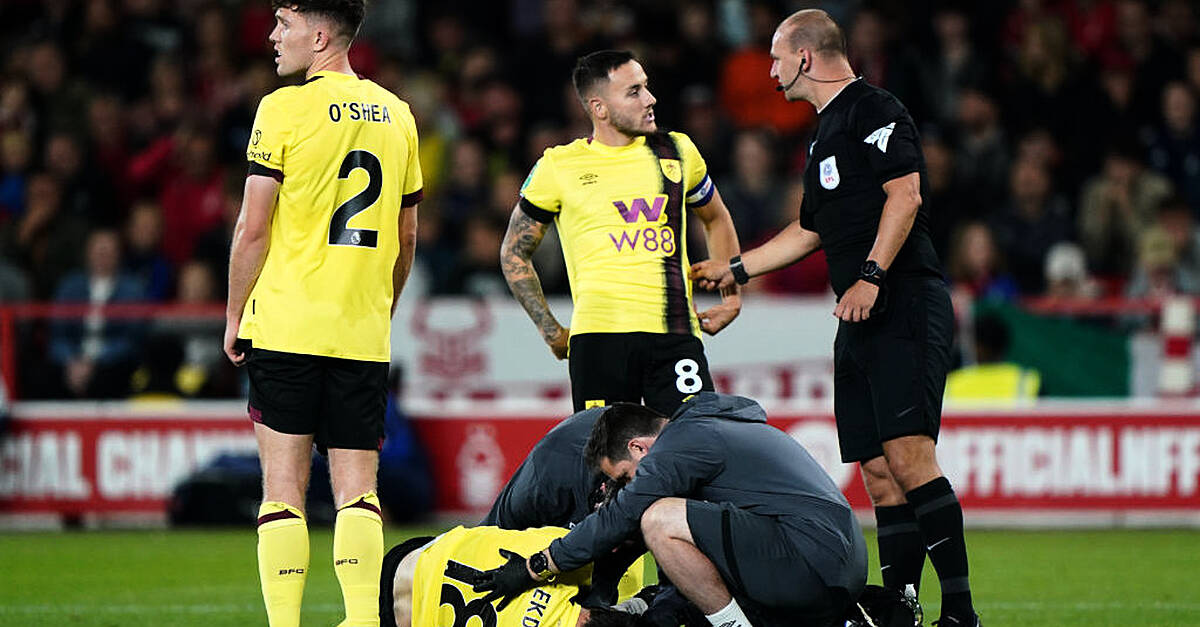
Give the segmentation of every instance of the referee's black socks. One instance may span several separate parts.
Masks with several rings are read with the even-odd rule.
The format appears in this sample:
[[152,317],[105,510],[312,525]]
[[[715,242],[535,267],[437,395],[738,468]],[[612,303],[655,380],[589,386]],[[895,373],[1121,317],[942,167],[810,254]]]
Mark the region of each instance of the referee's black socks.
[[962,508],[948,480],[943,476],[907,492],[906,497],[914,512],[924,541],[924,547],[938,575],[942,594],[942,614],[972,619],[974,615],[968,579],[968,562],[964,534]]
[[879,557],[883,585],[887,588],[903,592],[907,585],[912,585],[914,590],[918,592],[926,553],[918,521],[913,508],[908,502],[897,506],[879,506],[875,508]]

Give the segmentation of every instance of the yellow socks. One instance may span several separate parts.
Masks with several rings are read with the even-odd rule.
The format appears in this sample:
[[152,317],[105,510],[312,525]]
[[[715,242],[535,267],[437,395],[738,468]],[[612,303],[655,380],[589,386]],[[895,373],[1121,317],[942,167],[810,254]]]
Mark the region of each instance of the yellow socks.
[[263,595],[270,627],[297,627],[300,623],[300,609],[309,561],[309,540],[306,522],[300,510],[281,502],[264,502],[260,507],[258,521],[258,563]]
[[376,627],[380,626],[379,613],[379,585],[384,549],[382,523],[378,498],[373,491],[351,499],[349,503],[340,507],[336,519],[333,544],[334,568],[342,591],[346,614],[346,618],[338,627]]

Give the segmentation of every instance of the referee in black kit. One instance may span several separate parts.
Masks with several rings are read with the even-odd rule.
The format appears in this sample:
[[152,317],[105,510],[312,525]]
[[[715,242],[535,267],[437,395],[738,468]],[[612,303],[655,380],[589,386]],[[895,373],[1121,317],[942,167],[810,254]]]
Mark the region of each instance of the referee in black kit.
[[807,159],[800,218],[763,245],[731,260],[728,266],[707,261],[692,266],[692,276],[704,289],[722,288],[792,264],[820,248],[825,250],[832,286],[839,300],[833,313],[840,321],[835,344],[835,413],[843,462],[860,462],[864,482],[875,507],[883,585],[898,590],[918,585],[927,551],[939,577],[943,600],[940,627],[979,626],[972,604],[961,506],[937,463],[935,449],[953,332],[952,309],[929,233],[929,210],[921,201],[929,195],[925,164],[914,122],[896,97],[856,77],[847,59],[844,33],[826,12],[806,9],[787,17],[775,31],[771,47],[773,77],[788,100],[806,100],[814,105],[820,117]]

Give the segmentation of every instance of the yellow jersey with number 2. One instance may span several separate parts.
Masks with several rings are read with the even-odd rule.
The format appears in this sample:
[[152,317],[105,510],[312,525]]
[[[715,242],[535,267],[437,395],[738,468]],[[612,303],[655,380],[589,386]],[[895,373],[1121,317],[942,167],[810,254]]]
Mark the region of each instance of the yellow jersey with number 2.
[[390,318],[393,295],[392,273],[399,251],[398,234],[400,209],[420,202],[422,186],[416,126],[408,105],[375,83],[346,74],[326,71],[315,74],[300,85],[284,87],[261,99],[247,148],[250,175],[269,175],[281,183],[270,227],[270,242],[266,260],[243,311],[239,337],[252,340],[255,347],[275,351],[369,361],[390,361]]

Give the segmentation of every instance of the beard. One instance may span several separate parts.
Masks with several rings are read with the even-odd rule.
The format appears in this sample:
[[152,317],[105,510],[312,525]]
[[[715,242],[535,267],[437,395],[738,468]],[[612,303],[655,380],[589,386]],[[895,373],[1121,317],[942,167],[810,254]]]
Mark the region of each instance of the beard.
[[635,116],[626,116],[619,114],[614,111],[610,119],[614,129],[630,137],[634,137],[647,135],[656,131],[656,125],[652,125],[648,129],[642,119],[647,112],[644,111]]

